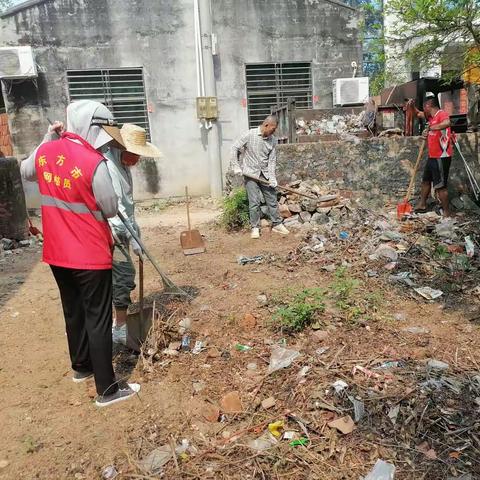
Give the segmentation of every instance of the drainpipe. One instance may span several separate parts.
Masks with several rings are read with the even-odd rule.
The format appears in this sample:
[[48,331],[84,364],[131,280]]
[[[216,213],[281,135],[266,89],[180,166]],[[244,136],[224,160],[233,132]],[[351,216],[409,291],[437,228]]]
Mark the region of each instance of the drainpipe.
[[[212,51],[212,28],[211,5],[210,0],[198,0],[199,12],[202,60],[203,60],[203,74],[204,80],[205,96],[216,97],[216,84],[214,72],[214,67]],[[220,137],[217,119],[213,119],[206,124],[209,161],[210,193],[213,198],[221,198],[223,186],[222,168],[220,152]]]

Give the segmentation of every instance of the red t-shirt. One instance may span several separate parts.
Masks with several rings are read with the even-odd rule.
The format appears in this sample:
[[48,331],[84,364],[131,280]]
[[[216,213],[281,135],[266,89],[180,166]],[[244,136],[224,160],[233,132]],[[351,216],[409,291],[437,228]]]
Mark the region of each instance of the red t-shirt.
[[[430,130],[428,136],[428,149],[430,158],[438,158],[451,157],[453,152],[450,126],[448,128],[441,130]],[[429,118],[429,125],[432,126],[441,123],[450,118],[446,112],[442,110],[438,110],[434,116]]]

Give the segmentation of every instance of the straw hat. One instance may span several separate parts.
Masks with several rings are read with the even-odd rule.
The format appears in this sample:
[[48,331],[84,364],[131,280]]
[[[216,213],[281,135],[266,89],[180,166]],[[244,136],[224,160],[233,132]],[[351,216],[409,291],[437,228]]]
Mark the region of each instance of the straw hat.
[[126,151],[142,156],[157,158],[163,156],[159,149],[147,141],[146,130],[139,126],[127,123],[123,125],[120,131]]

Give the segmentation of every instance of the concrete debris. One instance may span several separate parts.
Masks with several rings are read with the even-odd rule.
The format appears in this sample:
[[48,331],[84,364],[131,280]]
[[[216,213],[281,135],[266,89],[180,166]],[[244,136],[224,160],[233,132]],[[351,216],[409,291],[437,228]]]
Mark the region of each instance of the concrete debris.
[[241,413],[243,410],[243,406],[238,391],[234,391],[229,393],[223,397],[220,403],[222,412],[228,414]]
[[360,112],[359,114],[352,114],[334,115],[328,119],[318,119],[306,120],[302,118],[297,118],[296,122],[297,130],[297,135],[314,135],[337,134],[341,134],[346,132],[357,133],[364,132],[365,130],[363,123],[364,112]]

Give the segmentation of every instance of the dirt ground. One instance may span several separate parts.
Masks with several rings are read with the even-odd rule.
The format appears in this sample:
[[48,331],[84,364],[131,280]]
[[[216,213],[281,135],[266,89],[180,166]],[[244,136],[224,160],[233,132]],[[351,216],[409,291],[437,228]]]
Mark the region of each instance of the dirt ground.
[[[157,362],[152,371],[146,371],[134,356],[126,356],[132,371],[130,380],[143,384],[139,398],[105,409],[97,409],[93,403],[90,385],[72,383],[59,295],[48,266],[40,262],[40,247],[32,247],[7,257],[0,263],[0,386],[0,426],[0,479],[98,479],[106,466],[114,465],[119,472],[118,478],[162,478],[154,475],[141,475],[136,466],[139,457],[169,439],[191,438],[201,452],[212,451],[213,446],[244,427],[275,420],[276,416],[303,401],[292,386],[286,393],[272,391],[276,386],[261,376],[247,374],[247,363],[257,362],[261,371],[268,364],[269,344],[283,337],[269,327],[270,309],[258,305],[258,294],[281,295],[285,288],[324,287],[332,282],[333,275],[311,264],[290,265],[283,260],[300,240],[295,234],[285,239],[266,232],[259,241],[251,240],[247,233],[227,234],[212,223],[219,213],[212,205],[193,207],[192,222],[205,236],[208,245],[206,254],[184,257],[179,245],[179,234],[185,227],[184,206],[176,205],[159,212],[143,210],[139,218],[144,240],[169,276],[179,285],[194,287],[199,292],[193,302],[179,307],[178,315],[192,318],[192,339],[208,340],[209,350],[198,355],[184,354]],[[322,368],[328,379],[335,378],[335,367],[343,364],[354,365],[359,358],[378,359],[389,358],[388,349],[394,350],[397,357],[418,361],[433,358],[447,362],[459,370],[479,369],[479,327],[466,320],[460,311],[446,311],[439,302],[428,303],[409,298],[374,278],[362,279],[366,288],[379,294],[382,298],[372,321],[350,323],[329,321],[329,338],[323,342],[306,333],[286,339],[289,347],[302,351],[327,345],[330,349]],[[369,451],[367,460],[358,458],[342,471],[342,463],[304,473],[261,475],[262,469],[254,455],[230,457],[228,466],[219,458],[200,456],[194,468],[172,465],[163,478],[358,478],[370,469],[382,452],[377,448]],[[246,409],[267,396],[274,395],[280,401],[270,413],[221,423],[211,424],[199,418],[199,409],[204,399],[216,404],[228,391],[239,391]],[[161,283],[150,264],[145,264],[146,295],[161,291]],[[236,258],[240,255],[273,254],[268,263],[240,266]],[[403,333],[407,326],[427,327],[430,333],[425,338]],[[243,320],[246,313],[254,314],[257,326],[245,325]],[[194,396],[191,383],[204,381],[204,390]],[[241,353],[233,348],[238,343],[251,345],[253,350]],[[280,372],[287,385],[296,370]],[[364,441],[357,436],[352,443]]]

